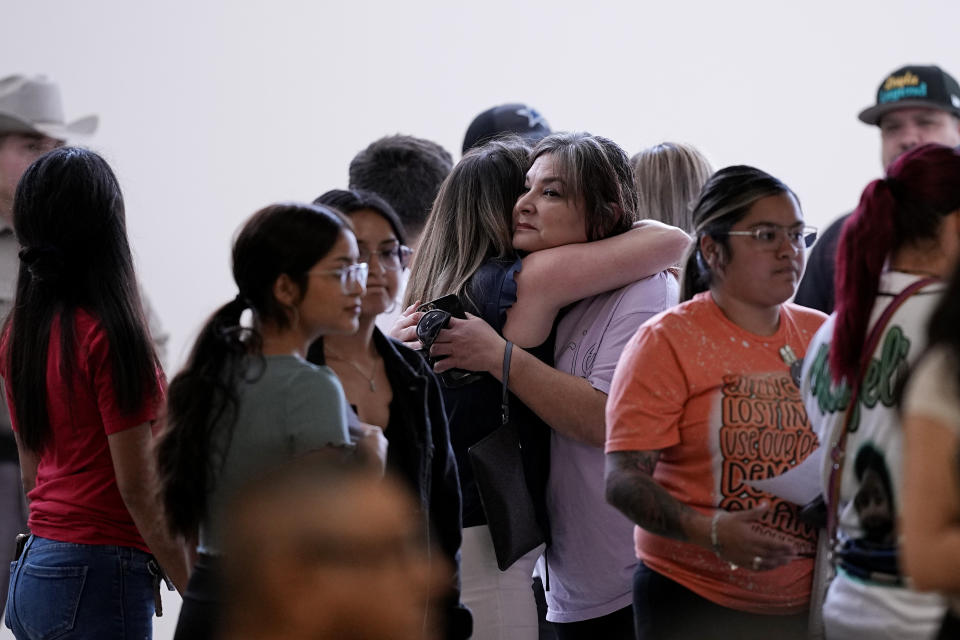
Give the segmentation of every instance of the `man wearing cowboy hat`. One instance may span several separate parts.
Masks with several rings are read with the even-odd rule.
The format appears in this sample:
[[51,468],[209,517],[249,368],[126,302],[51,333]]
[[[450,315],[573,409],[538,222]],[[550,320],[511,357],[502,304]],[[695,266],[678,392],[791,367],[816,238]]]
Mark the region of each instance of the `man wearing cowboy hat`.
[[0,215],[8,226],[12,226],[12,204],[17,183],[28,166],[42,154],[62,145],[69,139],[94,133],[99,119],[92,115],[67,123],[64,118],[58,86],[41,77],[30,78],[20,75],[12,75],[0,80]]

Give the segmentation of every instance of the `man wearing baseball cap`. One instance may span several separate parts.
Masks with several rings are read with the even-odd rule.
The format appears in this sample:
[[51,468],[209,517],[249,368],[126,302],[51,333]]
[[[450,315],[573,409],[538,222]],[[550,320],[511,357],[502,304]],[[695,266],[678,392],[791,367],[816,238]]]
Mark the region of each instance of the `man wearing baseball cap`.
[[477,115],[470,124],[465,135],[462,148],[464,154],[472,148],[481,145],[485,142],[505,133],[514,133],[526,139],[532,144],[552,133],[550,126],[541,114],[535,109],[525,104],[519,103],[510,103],[492,107]]
[[[960,146],[960,86],[952,76],[936,66],[908,65],[894,71],[886,77],[877,90],[876,104],[863,110],[859,115],[861,122],[879,127],[881,136],[881,160],[885,170],[896,158],[909,149],[925,143],[937,143],[949,146]],[[836,251],[841,229],[849,214],[838,219],[823,232],[808,259],[806,272],[799,286],[795,299],[796,303],[831,313],[834,307],[834,278]]]

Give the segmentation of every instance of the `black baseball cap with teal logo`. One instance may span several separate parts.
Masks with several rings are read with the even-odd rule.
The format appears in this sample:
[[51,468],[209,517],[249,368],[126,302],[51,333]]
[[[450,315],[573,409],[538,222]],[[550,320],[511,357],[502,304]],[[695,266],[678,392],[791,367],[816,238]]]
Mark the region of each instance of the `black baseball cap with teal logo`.
[[877,104],[862,111],[858,117],[862,122],[876,126],[884,114],[897,109],[913,107],[931,108],[946,111],[960,117],[960,86],[952,76],[936,66],[908,65],[894,71],[882,82],[877,91]]

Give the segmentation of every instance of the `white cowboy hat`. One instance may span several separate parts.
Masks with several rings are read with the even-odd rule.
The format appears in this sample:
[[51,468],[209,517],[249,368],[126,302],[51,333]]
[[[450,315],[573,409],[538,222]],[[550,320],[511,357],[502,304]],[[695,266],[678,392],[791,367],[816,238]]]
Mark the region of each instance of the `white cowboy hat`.
[[98,124],[98,117],[93,114],[69,123],[65,122],[58,86],[42,76],[31,78],[21,75],[12,75],[0,79],[0,133],[26,133],[41,134],[60,140],[94,134]]

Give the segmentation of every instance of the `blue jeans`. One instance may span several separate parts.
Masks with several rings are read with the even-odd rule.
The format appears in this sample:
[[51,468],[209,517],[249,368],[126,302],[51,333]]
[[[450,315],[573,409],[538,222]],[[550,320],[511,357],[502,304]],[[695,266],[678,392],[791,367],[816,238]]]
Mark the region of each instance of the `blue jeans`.
[[20,558],[12,565],[6,621],[17,640],[114,640],[150,640],[152,636],[154,605],[153,577],[148,568],[149,554],[131,547],[67,543],[31,536]]

